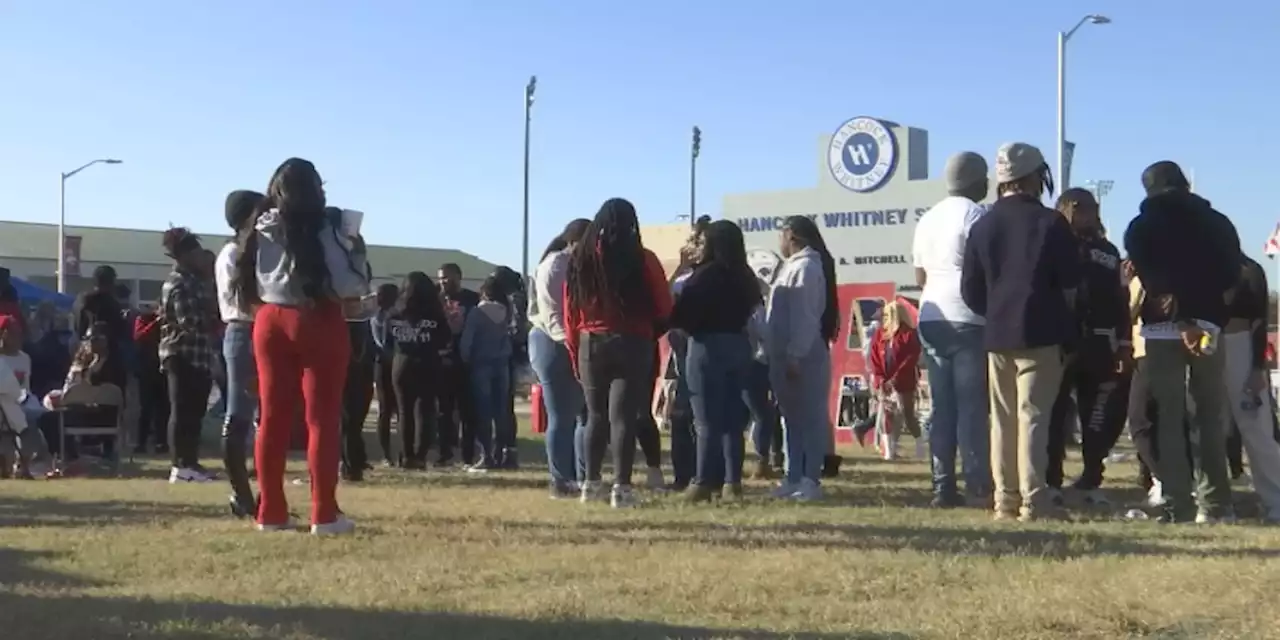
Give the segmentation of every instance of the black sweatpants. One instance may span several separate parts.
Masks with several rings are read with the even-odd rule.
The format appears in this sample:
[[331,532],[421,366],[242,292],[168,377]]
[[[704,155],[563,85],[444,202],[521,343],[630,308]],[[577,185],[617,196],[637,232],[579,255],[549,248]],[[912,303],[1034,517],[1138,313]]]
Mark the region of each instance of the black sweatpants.
[[170,409],[166,374],[158,370],[158,363],[153,363],[145,365],[139,376],[138,387],[139,414],[135,442],[139,449],[143,448],[150,439],[155,446],[168,446],[168,428]]
[[611,439],[613,444],[615,485],[631,485],[636,446],[636,435],[640,430],[641,411],[647,411],[645,404],[652,393],[654,339],[627,334],[583,332],[580,337],[578,356],[578,368],[586,400],[588,421],[584,444],[587,451],[586,471],[588,481],[600,482],[605,452]]
[[170,410],[168,429],[170,442],[172,446],[172,465],[178,468],[193,469],[199,467],[202,424],[208,407],[208,401],[213,383],[210,372],[196,367],[180,358],[170,358],[164,364],[166,372]]
[[399,407],[399,421],[402,440],[402,453],[405,463],[425,463],[428,451],[433,445],[437,435],[437,424],[439,377],[439,368],[437,363],[398,354],[393,358],[392,376]]
[[1076,488],[1083,489],[1096,489],[1101,485],[1105,459],[1110,453],[1125,425],[1131,376],[1120,376],[1116,373],[1114,355],[1109,337],[1091,335],[1082,340],[1075,352],[1066,364],[1060,389],[1051,414],[1049,433],[1049,461],[1045,480],[1049,487],[1061,489],[1063,482],[1063,465],[1069,433],[1066,427],[1072,391],[1076,398],[1077,415],[1081,429],[1082,451],[1085,469]]
[[470,373],[466,366],[455,359],[452,364],[441,369],[437,392],[439,407],[439,447],[442,460],[452,460],[456,448],[460,443],[462,461],[468,465],[476,461],[476,442],[477,420],[471,390]]
[[367,456],[363,432],[373,396],[374,380],[373,341],[368,321],[347,323],[351,347],[351,353],[344,390],[342,418],[341,424],[343,437],[342,467],[347,479],[356,479],[362,474],[367,464]]
[[377,422],[377,432],[379,444],[385,461],[390,463],[395,461],[391,440],[391,423],[393,415],[398,415],[398,405],[392,375],[392,359],[390,355],[383,353],[375,364],[375,385],[379,406]]

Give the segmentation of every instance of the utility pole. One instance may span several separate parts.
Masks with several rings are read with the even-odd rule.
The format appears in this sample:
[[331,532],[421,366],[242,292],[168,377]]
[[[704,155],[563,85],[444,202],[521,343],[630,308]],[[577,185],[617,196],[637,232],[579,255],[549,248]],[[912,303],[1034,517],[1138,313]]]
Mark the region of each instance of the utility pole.
[[698,126],[694,126],[692,130],[691,162],[690,165],[690,212],[689,216],[691,228],[696,222],[697,216],[696,199],[697,169],[697,161],[700,153],[701,139],[701,131]]

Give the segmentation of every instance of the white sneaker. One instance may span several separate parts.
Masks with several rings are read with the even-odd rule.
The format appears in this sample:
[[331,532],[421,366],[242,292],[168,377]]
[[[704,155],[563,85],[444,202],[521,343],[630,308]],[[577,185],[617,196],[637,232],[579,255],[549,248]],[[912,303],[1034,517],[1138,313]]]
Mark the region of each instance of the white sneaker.
[[1148,491],[1147,503],[1149,507],[1156,508],[1166,506],[1167,500],[1163,493],[1162,484],[1158,481],[1153,481],[1152,487]]
[[823,495],[821,487],[818,483],[810,479],[806,478],[801,481],[797,490],[789,497],[795,500],[804,502],[820,500]]
[[637,501],[630,485],[613,485],[610,497],[610,506],[615,509],[631,508],[637,506]]
[[580,502],[587,503],[603,500],[606,496],[604,487],[602,483],[598,481],[588,481],[583,483],[581,489]]
[[1211,516],[1207,511],[1199,511],[1195,519],[1195,523],[1207,525],[1220,524],[1233,524],[1238,520],[1234,512],[1228,512],[1221,516]]
[[790,498],[792,496],[799,490],[800,485],[783,480],[771,493],[772,497],[780,499]]
[[646,476],[646,487],[651,490],[660,491],[665,489],[665,481],[661,467],[649,467]]
[[256,530],[260,532],[287,532],[296,530],[297,526],[297,521],[290,516],[284,524],[269,524],[255,523]]
[[169,479],[170,484],[176,484],[185,482],[196,483],[205,483],[213,481],[215,477],[198,469],[173,467]]
[[342,514],[339,514],[335,520],[329,523],[321,524],[313,524],[310,529],[311,535],[320,536],[345,535],[354,533],[356,528],[355,523]]
[[1243,473],[1232,480],[1232,486],[1239,488],[1248,488],[1252,486],[1252,479],[1248,473]]

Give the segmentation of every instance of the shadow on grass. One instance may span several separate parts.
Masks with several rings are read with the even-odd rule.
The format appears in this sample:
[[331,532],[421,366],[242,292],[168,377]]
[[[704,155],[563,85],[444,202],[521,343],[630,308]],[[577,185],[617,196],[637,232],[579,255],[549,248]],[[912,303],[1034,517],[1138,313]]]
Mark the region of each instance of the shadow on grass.
[[226,506],[211,504],[178,504],[130,501],[67,501],[49,498],[21,498],[10,496],[0,496],[0,527],[42,527],[75,528],[90,526],[144,524],[166,519],[196,518],[226,518]]
[[552,545],[628,544],[693,544],[743,550],[803,549],[908,551],[951,555],[997,557],[1018,556],[1062,560],[1102,556],[1279,558],[1280,549],[1247,548],[1205,545],[1213,538],[1181,538],[1198,546],[1188,547],[1120,534],[1107,534],[1078,530],[1063,532],[1018,527],[1014,530],[816,523],[767,525],[763,526],[676,522],[655,522],[632,520],[618,522],[576,521],[565,526],[554,522],[516,521],[495,518],[489,521],[493,530],[515,532],[522,542]]
[[[335,607],[276,607],[197,601],[176,602],[49,593],[31,596],[0,590],[0,627],[15,638],[90,638],[94,640],[141,639],[194,640],[224,640],[271,637],[316,640],[386,640],[418,637],[490,640],[644,640],[653,639],[834,640],[841,638],[909,640],[914,636],[901,633],[779,633],[761,630],[730,630],[626,620],[527,620],[505,617],[442,612],[414,612],[363,610]],[[63,589],[96,586],[82,580],[29,566],[46,555],[0,549],[0,581],[7,587],[59,587]]]

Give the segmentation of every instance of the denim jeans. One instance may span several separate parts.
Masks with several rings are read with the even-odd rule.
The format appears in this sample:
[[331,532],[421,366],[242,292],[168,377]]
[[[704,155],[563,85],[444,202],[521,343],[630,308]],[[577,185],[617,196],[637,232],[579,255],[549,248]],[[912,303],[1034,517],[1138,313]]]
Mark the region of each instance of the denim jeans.
[[568,349],[562,342],[557,342],[539,328],[532,328],[529,334],[529,353],[531,365],[542,389],[542,397],[547,416],[547,430],[545,436],[546,454],[552,482],[562,486],[576,481],[577,433],[578,419],[583,410],[584,400],[581,386],[574,377]]
[[932,400],[932,412],[927,424],[926,433],[930,448],[934,493],[941,496],[958,496],[956,465],[957,449],[962,460],[966,492],[972,496],[983,496],[990,492],[992,483],[990,464],[990,440],[987,377],[987,359],[983,344],[984,327],[980,325],[942,321],[928,321],[920,324],[919,331],[925,354]]
[[506,410],[506,403],[511,385],[510,370],[507,360],[491,362],[472,362],[469,367],[472,393],[478,425],[477,430],[477,438],[484,450],[484,460],[492,462],[496,457],[495,443],[515,441],[515,425]]
[[252,394],[249,387],[257,376],[252,343],[253,323],[232,322],[227,324],[222,344],[223,354],[226,365],[226,386],[228,391],[223,430],[223,453],[224,463],[232,489],[240,503],[247,508],[252,508],[254,503],[246,467],[247,452],[252,446],[257,409],[256,388]]
[[688,385],[688,368],[687,357],[690,338],[681,331],[676,330],[668,333],[668,340],[676,372],[676,381],[674,398],[667,400],[672,403],[670,433],[670,456],[673,469],[673,484],[677,487],[686,486],[692,482],[696,472],[697,452],[693,414],[690,405],[690,393]]
[[745,454],[744,433],[748,417],[743,397],[752,360],[749,340],[744,333],[714,333],[690,337],[686,361],[691,404],[697,433],[697,453],[696,474],[692,483],[717,490],[725,484],[739,484],[742,480],[742,467]]
[[783,353],[770,353],[770,381],[782,415],[786,458],[785,465],[785,481],[794,485],[804,479],[820,484],[821,473],[831,438],[830,402],[828,395],[831,384],[831,369],[830,350],[824,341],[816,339],[809,353],[799,358],[796,377],[790,378],[787,374],[787,356]]

